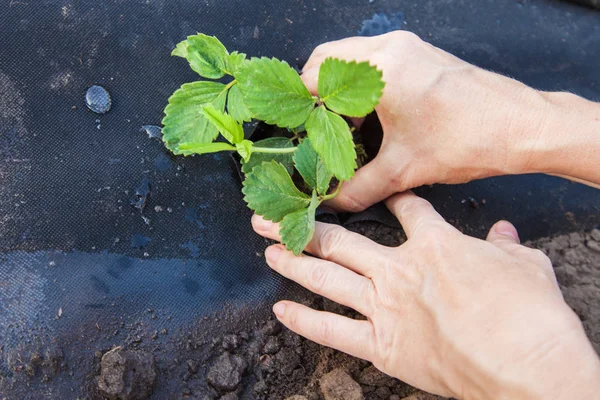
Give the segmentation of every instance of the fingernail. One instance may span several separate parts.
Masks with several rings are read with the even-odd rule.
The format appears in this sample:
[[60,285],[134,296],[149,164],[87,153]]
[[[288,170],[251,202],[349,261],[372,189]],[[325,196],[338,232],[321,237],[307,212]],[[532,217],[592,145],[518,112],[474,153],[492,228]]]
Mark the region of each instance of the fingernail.
[[268,264],[271,265],[275,263],[277,263],[276,262],[280,256],[282,251],[281,247],[277,245],[270,247],[266,249],[265,254],[267,261]]
[[516,241],[520,241],[518,234],[515,227],[510,223],[506,221],[500,221],[496,224],[495,229],[496,233],[503,235],[508,236],[512,238]]
[[253,226],[256,232],[269,232],[272,225],[272,222],[265,219],[259,216],[255,215],[252,219]]
[[285,303],[279,302],[281,303],[276,303],[273,307],[273,311],[275,315],[279,318],[283,318],[285,311],[286,307]]

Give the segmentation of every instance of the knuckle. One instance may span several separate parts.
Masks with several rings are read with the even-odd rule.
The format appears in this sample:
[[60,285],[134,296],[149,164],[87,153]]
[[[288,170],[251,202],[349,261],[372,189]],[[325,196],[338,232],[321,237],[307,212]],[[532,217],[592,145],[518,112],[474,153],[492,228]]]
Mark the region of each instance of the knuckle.
[[351,212],[358,212],[363,211],[366,207],[361,204],[354,196],[349,193],[345,193],[347,194],[342,194],[338,195],[335,199],[335,203],[342,209]]
[[345,231],[342,227],[333,226],[325,229],[322,234],[320,240],[319,247],[321,255],[323,258],[327,259],[338,252],[344,242]]
[[286,308],[286,315],[285,315],[289,329],[290,329],[295,332],[297,332],[299,327],[299,314],[296,309],[289,309],[289,306],[287,310]]
[[535,261],[544,266],[548,266],[549,264],[551,267],[551,261],[547,255],[542,251],[538,249],[532,249],[531,251],[532,257],[533,257]]
[[311,271],[309,279],[309,283],[314,292],[318,292],[322,290],[322,289],[326,287],[329,279],[329,274],[327,268],[325,268],[315,265]]
[[452,241],[451,234],[446,227],[440,224],[431,224],[427,226],[427,232],[423,240],[423,243],[429,251],[433,254],[443,255],[447,254],[448,247]]
[[318,329],[318,335],[322,342],[326,343],[330,343],[332,338],[334,337],[334,327],[330,320],[326,318],[324,318],[319,322]]
[[412,32],[403,30],[397,30],[390,33],[391,36],[396,39],[399,40],[409,43],[416,43],[421,41],[420,37],[416,34]]
[[384,170],[384,175],[389,179],[389,183],[395,188],[399,188],[403,186],[406,182],[404,178],[405,172],[405,164],[398,162],[390,162],[383,165],[382,167]]

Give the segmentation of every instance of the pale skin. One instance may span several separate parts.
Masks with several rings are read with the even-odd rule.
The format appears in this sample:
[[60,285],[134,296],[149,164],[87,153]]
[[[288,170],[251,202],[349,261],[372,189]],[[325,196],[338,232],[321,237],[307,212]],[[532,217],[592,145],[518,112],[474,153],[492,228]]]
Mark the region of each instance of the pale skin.
[[[600,185],[600,105],[569,94],[540,92],[508,78],[475,67],[403,31],[372,38],[351,38],[318,46],[306,65],[302,78],[310,91],[316,92],[319,65],[328,57],[371,62],[382,70],[386,87],[377,111],[385,133],[380,154],[343,185],[332,206],[356,212],[382,200],[398,218],[409,239],[397,248],[386,247],[338,226],[318,223],[315,236],[305,251],[311,255],[294,256],[279,244],[266,249],[267,264],[278,272],[315,292],[365,315],[366,321],[314,310],[287,300],[274,305],[274,313],[283,324],[304,337],[372,362],[379,369],[410,384],[435,394],[467,400],[500,399],[583,399],[597,397],[600,392],[600,360],[585,335],[581,322],[563,299],[550,262],[542,252],[521,246],[516,229],[504,220],[493,225],[485,241],[466,236],[444,221],[428,202],[406,190],[423,184],[464,182],[496,175],[538,172],[562,176],[596,186]],[[278,225],[256,216],[252,220],[255,232],[278,241]]]

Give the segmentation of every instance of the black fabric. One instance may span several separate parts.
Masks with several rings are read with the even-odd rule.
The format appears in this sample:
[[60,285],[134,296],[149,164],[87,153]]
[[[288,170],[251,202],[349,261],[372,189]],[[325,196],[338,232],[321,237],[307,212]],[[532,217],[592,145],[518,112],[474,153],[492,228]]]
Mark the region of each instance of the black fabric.
[[[503,73],[543,90],[566,90],[600,101],[600,14],[589,9],[557,1],[482,0],[478,1],[355,0],[249,1],[138,0],[126,1],[5,1],[0,10],[0,398],[71,398],[69,378],[57,378],[50,382],[29,381],[17,372],[19,356],[51,344],[60,345],[66,355],[77,383],[94,372],[88,364],[78,362],[111,345],[135,341],[127,327],[141,317],[156,313],[160,322],[145,321],[144,333],[162,328],[184,332],[198,317],[223,309],[224,303],[234,308],[251,304],[267,313],[271,301],[296,288],[266,268],[262,254],[266,242],[252,233],[235,166],[227,155],[186,158],[171,156],[158,140],[148,137],[142,125],[159,125],[168,96],[183,83],[197,79],[184,60],[168,56],[176,43],[196,31],[217,35],[230,50],[238,49],[252,56],[276,56],[300,68],[318,43],[354,35],[372,35],[395,29],[409,29],[434,44],[484,68]],[[481,236],[499,217],[514,221],[525,239],[594,226],[600,222],[600,192],[550,176],[501,177],[454,187],[439,185],[419,190],[452,222],[469,233]],[[94,114],[84,105],[85,90],[96,83],[110,91],[113,109],[103,115]],[[154,398],[166,398],[164,381]]]

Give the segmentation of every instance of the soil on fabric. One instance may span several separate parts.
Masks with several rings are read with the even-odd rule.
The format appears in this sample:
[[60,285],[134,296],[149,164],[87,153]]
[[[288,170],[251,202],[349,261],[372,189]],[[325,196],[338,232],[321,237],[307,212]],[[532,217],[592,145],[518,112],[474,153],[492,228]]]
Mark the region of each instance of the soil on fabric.
[[[103,335],[112,336],[112,332],[102,333],[94,328],[82,333],[88,343],[86,352],[72,350],[68,344],[56,344],[55,348],[24,355],[11,364],[12,376],[0,382],[0,388],[7,393],[25,393],[20,398],[50,398],[41,393],[60,393],[63,398],[98,399],[173,399],[224,400],[247,399],[292,400],[433,400],[442,398],[424,393],[379,371],[370,363],[313,343],[293,333],[274,320],[267,304],[250,305],[244,310],[228,310],[209,316],[199,316],[195,324],[172,332],[163,329],[153,330],[151,323],[160,320],[151,309],[147,317],[136,324],[122,325],[118,328],[128,333],[125,339],[119,339],[110,347],[106,347]],[[528,246],[541,249],[551,258],[566,301],[578,314],[595,349],[600,352],[600,229],[589,232],[579,232],[528,242]],[[406,240],[401,230],[373,222],[361,222],[349,225],[350,229],[388,246],[397,246]],[[354,311],[297,287],[291,298],[316,309],[329,311],[355,318],[360,317]],[[72,397],[64,397],[65,386],[69,387]]]

